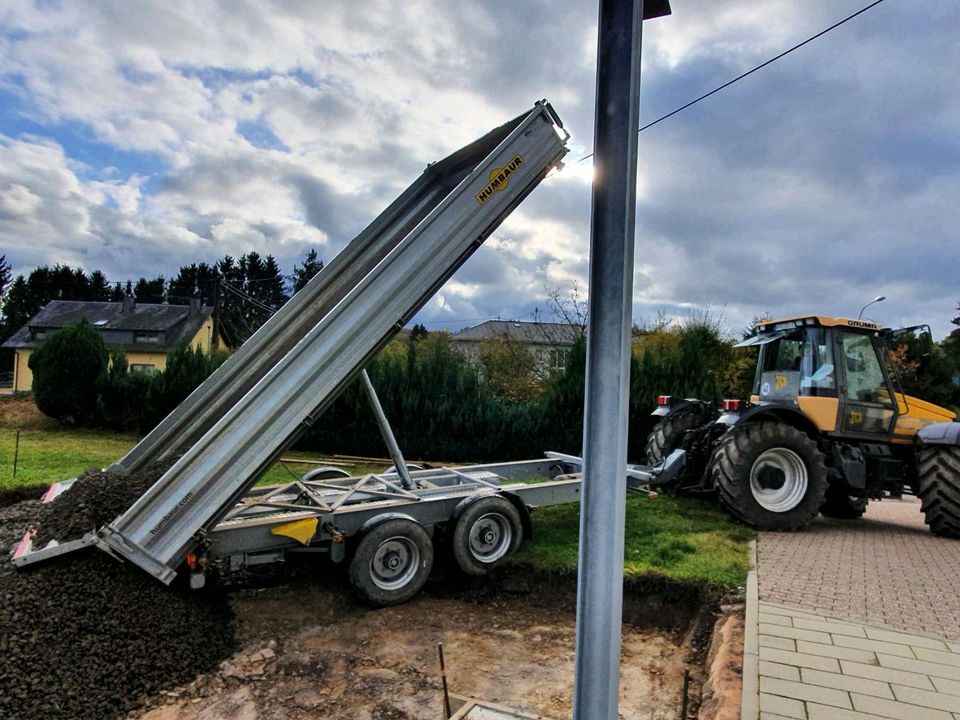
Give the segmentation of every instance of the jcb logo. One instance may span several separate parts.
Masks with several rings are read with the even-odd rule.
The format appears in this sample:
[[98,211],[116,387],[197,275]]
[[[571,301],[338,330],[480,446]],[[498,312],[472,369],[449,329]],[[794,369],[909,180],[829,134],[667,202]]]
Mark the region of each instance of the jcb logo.
[[855,410],[851,410],[848,416],[850,425],[858,425],[862,424],[864,420],[864,415],[860,412]]
[[788,378],[784,375],[776,375],[774,385],[776,390],[780,390],[786,387],[788,383]]

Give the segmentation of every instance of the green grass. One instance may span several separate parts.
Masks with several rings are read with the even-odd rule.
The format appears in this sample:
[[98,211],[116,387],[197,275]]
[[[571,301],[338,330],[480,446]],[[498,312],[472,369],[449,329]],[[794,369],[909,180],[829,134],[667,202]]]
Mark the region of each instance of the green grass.
[[[726,588],[744,585],[748,570],[748,544],[756,535],[751,529],[734,524],[722,510],[707,501],[661,496],[654,499],[629,494],[627,502],[624,561],[625,578],[635,578],[652,574],[675,580],[702,582]],[[534,540],[522,546],[514,560],[550,572],[575,572],[577,567],[579,526],[579,503],[542,508],[533,515]]]
[[[13,472],[17,429],[0,424],[0,490],[18,487],[46,486],[50,483],[75,477],[87,469],[106,467],[124,455],[137,441],[136,436],[81,429],[20,429],[16,477]],[[261,485],[287,482],[306,473],[311,466],[296,464],[282,465],[277,463],[260,480]],[[380,471],[383,466],[358,463],[343,468],[352,474],[361,474]],[[287,452],[284,457],[311,460],[323,465],[325,459],[307,453]]]
[[[662,496],[651,499],[630,494],[628,498],[625,544],[625,575],[630,578],[653,574],[676,580],[704,582],[721,587],[731,587],[744,584],[748,568],[747,545],[755,535],[750,529],[733,524],[724,513],[712,503]],[[74,429],[21,429],[17,476],[12,473],[16,428],[0,423],[0,490],[16,487],[42,486],[73,477],[90,468],[107,466],[125,454],[137,441],[135,436]],[[577,565],[579,525],[579,503],[542,508],[533,515],[534,541],[521,546],[515,561],[549,572],[573,573]],[[260,483],[282,483],[303,475],[310,467],[299,464],[283,466],[277,464],[261,479]],[[344,469],[356,475],[380,471],[381,466],[357,464]],[[324,458],[291,451],[284,456],[313,460],[322,465]]]

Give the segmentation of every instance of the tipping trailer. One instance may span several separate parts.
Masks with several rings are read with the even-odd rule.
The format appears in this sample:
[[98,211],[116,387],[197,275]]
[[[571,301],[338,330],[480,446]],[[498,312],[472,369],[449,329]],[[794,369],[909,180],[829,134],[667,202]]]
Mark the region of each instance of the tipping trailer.
[[[417,592],[431,570],[433,530],[448,530],[458,562],[465,573],[483,574],[512,552],[529,529],[530,508],[578,499],[577,459],[566,456],[516,463],[409,472],[400,457],[371,387],[367,387],[398,472],[345,479],[328,470],[273,488],[254,488],[258,479],[312,423],[550,171],[561,166],[568,136],[553,108],[543,100],[527,112],[426,169],[422,175],[141,442],[109,469],[123,475],[183,452],[173,464],[124,514],[80,539],[34,548],[30,530],[14,552],[14,564],[23,566],[92,545],[136,565],[167,585],[186,566],[193,584],[201,585],[206,568],[219,566],[234,570],[284,559],[289,552],[328,552],[335,561],[346,558],[345,540],[352,546],[351,579],[371,601],[384,605],[404,601]],[[54,485],[45,498],[51,501],[70,484]],[[551,482],[533,484],[515,481],[537,477]],[[634,482],[653,476],[638,469]]]

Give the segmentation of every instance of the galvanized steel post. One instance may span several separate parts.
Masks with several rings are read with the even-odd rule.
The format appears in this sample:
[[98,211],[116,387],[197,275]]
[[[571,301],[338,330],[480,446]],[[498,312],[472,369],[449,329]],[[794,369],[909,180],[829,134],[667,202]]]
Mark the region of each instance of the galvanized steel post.
[[594,158],[595,174],[592,199],[587,357],[583,446],[584,470],[581,507],[573,713],[574,720],[615,720],[618,716],[619,673],[622,619],[622,585],[626,483],[625,478],[628,420],[629,364],[632,306],[641,34],[642,19],[669,12],[669,3],[649,1],[646,14],[643,0],[601,0],[600,4]]

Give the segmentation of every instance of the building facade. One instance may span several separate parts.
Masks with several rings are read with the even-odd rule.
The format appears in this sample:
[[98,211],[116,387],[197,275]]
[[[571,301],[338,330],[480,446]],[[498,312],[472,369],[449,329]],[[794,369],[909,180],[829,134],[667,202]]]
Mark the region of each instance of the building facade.
[[49,333],[61,328],[73,325],[85,319],[97,329],[109,351],[125,353],[131,372],[153,373],[165,370],[168,352],[183,341],[205,352],[220,345],[214,335],[213,308],[193,302],[189,305],[139,304],[129,297],[121,302],[52,301],[4,343],[3,348],[13,348],[15,356],[11,386],[0,391],[7,394],[31,391],[33,376],[28,363],[30,355]]
[[466,357],[474,362],[478,361],[483,341],[505,340],[522,344],[536,359],[538,369],[551,373],[564,370],[567,354],[577,338],[584,334],[584,328],[565,323],[552,323],[490,320],[453,334],[452,338],[458,350]]

